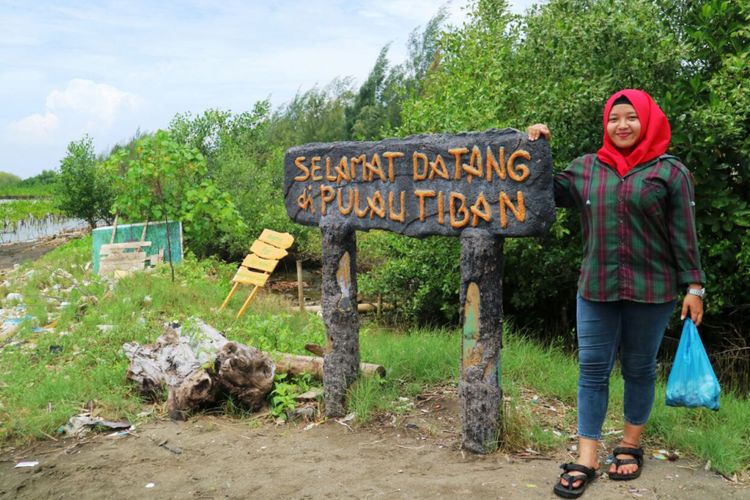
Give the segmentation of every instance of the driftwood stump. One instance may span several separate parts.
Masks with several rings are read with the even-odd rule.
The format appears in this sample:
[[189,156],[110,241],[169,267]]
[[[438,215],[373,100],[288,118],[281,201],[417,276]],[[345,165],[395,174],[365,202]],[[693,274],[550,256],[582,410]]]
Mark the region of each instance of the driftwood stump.
[[163,333],[154,344],[143,346],[130,342],[123,346],[124,352],[131,362],[127,374],[127,379],[135,383],[143,396],[154,398],[159,397],[164,388],[168,389],[168,410],[171,418],[183,420],[189,411],[215,404],[223,397],[231,397],[239,404],[252,410],[259,408],[272,388],[275,369],[273,361],[263,352],[236,342],[230,342],[219,332],[199,319],[188,327],[181,327],[177,325],[167,325]]

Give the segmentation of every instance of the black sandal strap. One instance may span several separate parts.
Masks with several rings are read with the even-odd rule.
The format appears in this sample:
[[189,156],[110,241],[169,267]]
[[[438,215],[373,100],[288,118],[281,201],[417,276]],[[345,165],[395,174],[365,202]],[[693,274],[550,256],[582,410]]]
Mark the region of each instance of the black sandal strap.
[[637,459],[623,459],[615,458],[614,461],[615,466],[619,468],[620,466],[624,465],[628,465],[632,464],[640,466],[641,464],[639,460]]
[[[642,448],[616,447],[613,451],[613,455],[616,461],[619,461],[619,465],[630,464],[635,464],[639,466],[639,467],[643,465],[643,455],[644,453]],[[634,457],[634,459],[616,459],[617,455],[630,455]]]
[[596,474],[596,470],[577,463],[567,463],[560,466],[563,470],[568,471],[575,471],[584,473],[588,479],[593,478]]
[[578,488],[574,488],[573,485],[575,481],[585,481],[586,480],[585,476],[581,476],[579,475],[573,476],[567,473],[563,473],[560,477],[567,481],[567,485],[563,485],[561,481],[559,483],[560,486],[567,489],[567,490],[572,491],[581,487],[580,484]]
[[613,454],[616,455],[624,454],[631,455],[635,457],[642,457],[644,453],[642,448],[618,447],[613,450]]

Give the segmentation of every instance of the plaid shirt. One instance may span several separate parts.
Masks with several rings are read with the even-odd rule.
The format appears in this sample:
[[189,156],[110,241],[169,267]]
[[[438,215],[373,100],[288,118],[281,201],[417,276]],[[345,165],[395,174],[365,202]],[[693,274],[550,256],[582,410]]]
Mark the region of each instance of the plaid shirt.
[[611,167],[599,161],[592,153],[576,159],[563,171],[555,175],[554,183],[556,204],[561,207],[578,207],[581,211],[584,244],[583,259],[578,286],[580,295],[586,299],[594,301],[610,301],[625,300],[647,303],[664,303],[676,299],[682,290],[679,285],[705,282],[705,275],[701,268],[694,215],[695,207],[691,173],[676,157],[665,155],[635,167],[622,177]]

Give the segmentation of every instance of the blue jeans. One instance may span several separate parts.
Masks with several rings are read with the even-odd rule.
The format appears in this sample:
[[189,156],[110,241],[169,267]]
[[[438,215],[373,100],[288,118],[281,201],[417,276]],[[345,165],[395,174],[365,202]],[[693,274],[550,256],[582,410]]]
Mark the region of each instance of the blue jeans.
[[624,418],[627,423],[641,425],[647,422],[653,404],[656,375],[656,356],[670,317],[674,309],[675,301],[661,304],[649,304],[626,301],[608,302],[594,302],[579,297],[577,299],[577,332],[579,352],[578,408],[578,433],[580,437],[598,440],[601,436],[601,429],[607,412],[610,374],[619,349],[624,385]]

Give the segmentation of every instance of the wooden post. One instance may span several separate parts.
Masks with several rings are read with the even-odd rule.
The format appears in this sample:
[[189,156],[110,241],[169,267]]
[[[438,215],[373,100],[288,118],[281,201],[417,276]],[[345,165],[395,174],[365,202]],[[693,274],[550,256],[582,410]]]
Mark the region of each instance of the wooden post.
[[297,259],[296,262],[297,277],[298,287],[298,294],[299,308],[301,313],[305,313],[305,307],[303,286],[302,261],[301,259]]
[[483,453],[493,452],[497,448],[502,394],[500,383],[500,355],[502,339],[502,300],[503,238],[479,229],[467,229],[461,233],[461,286],[460,293],[462,322],[463,326],[461,372],[458,390],[461,409],[462,429],[462,446],[472,452]]
[[324,392],[325,410],[328,418],[346,415],[345,398],[348,387],[358,376],[360,359],[359,352],[359,329],[357,308],[356,251],[356,232],[349,223],[340,219],[322,218],[320,224],[322,235],[322,293],[321,302],[329,349],[324,358]]

